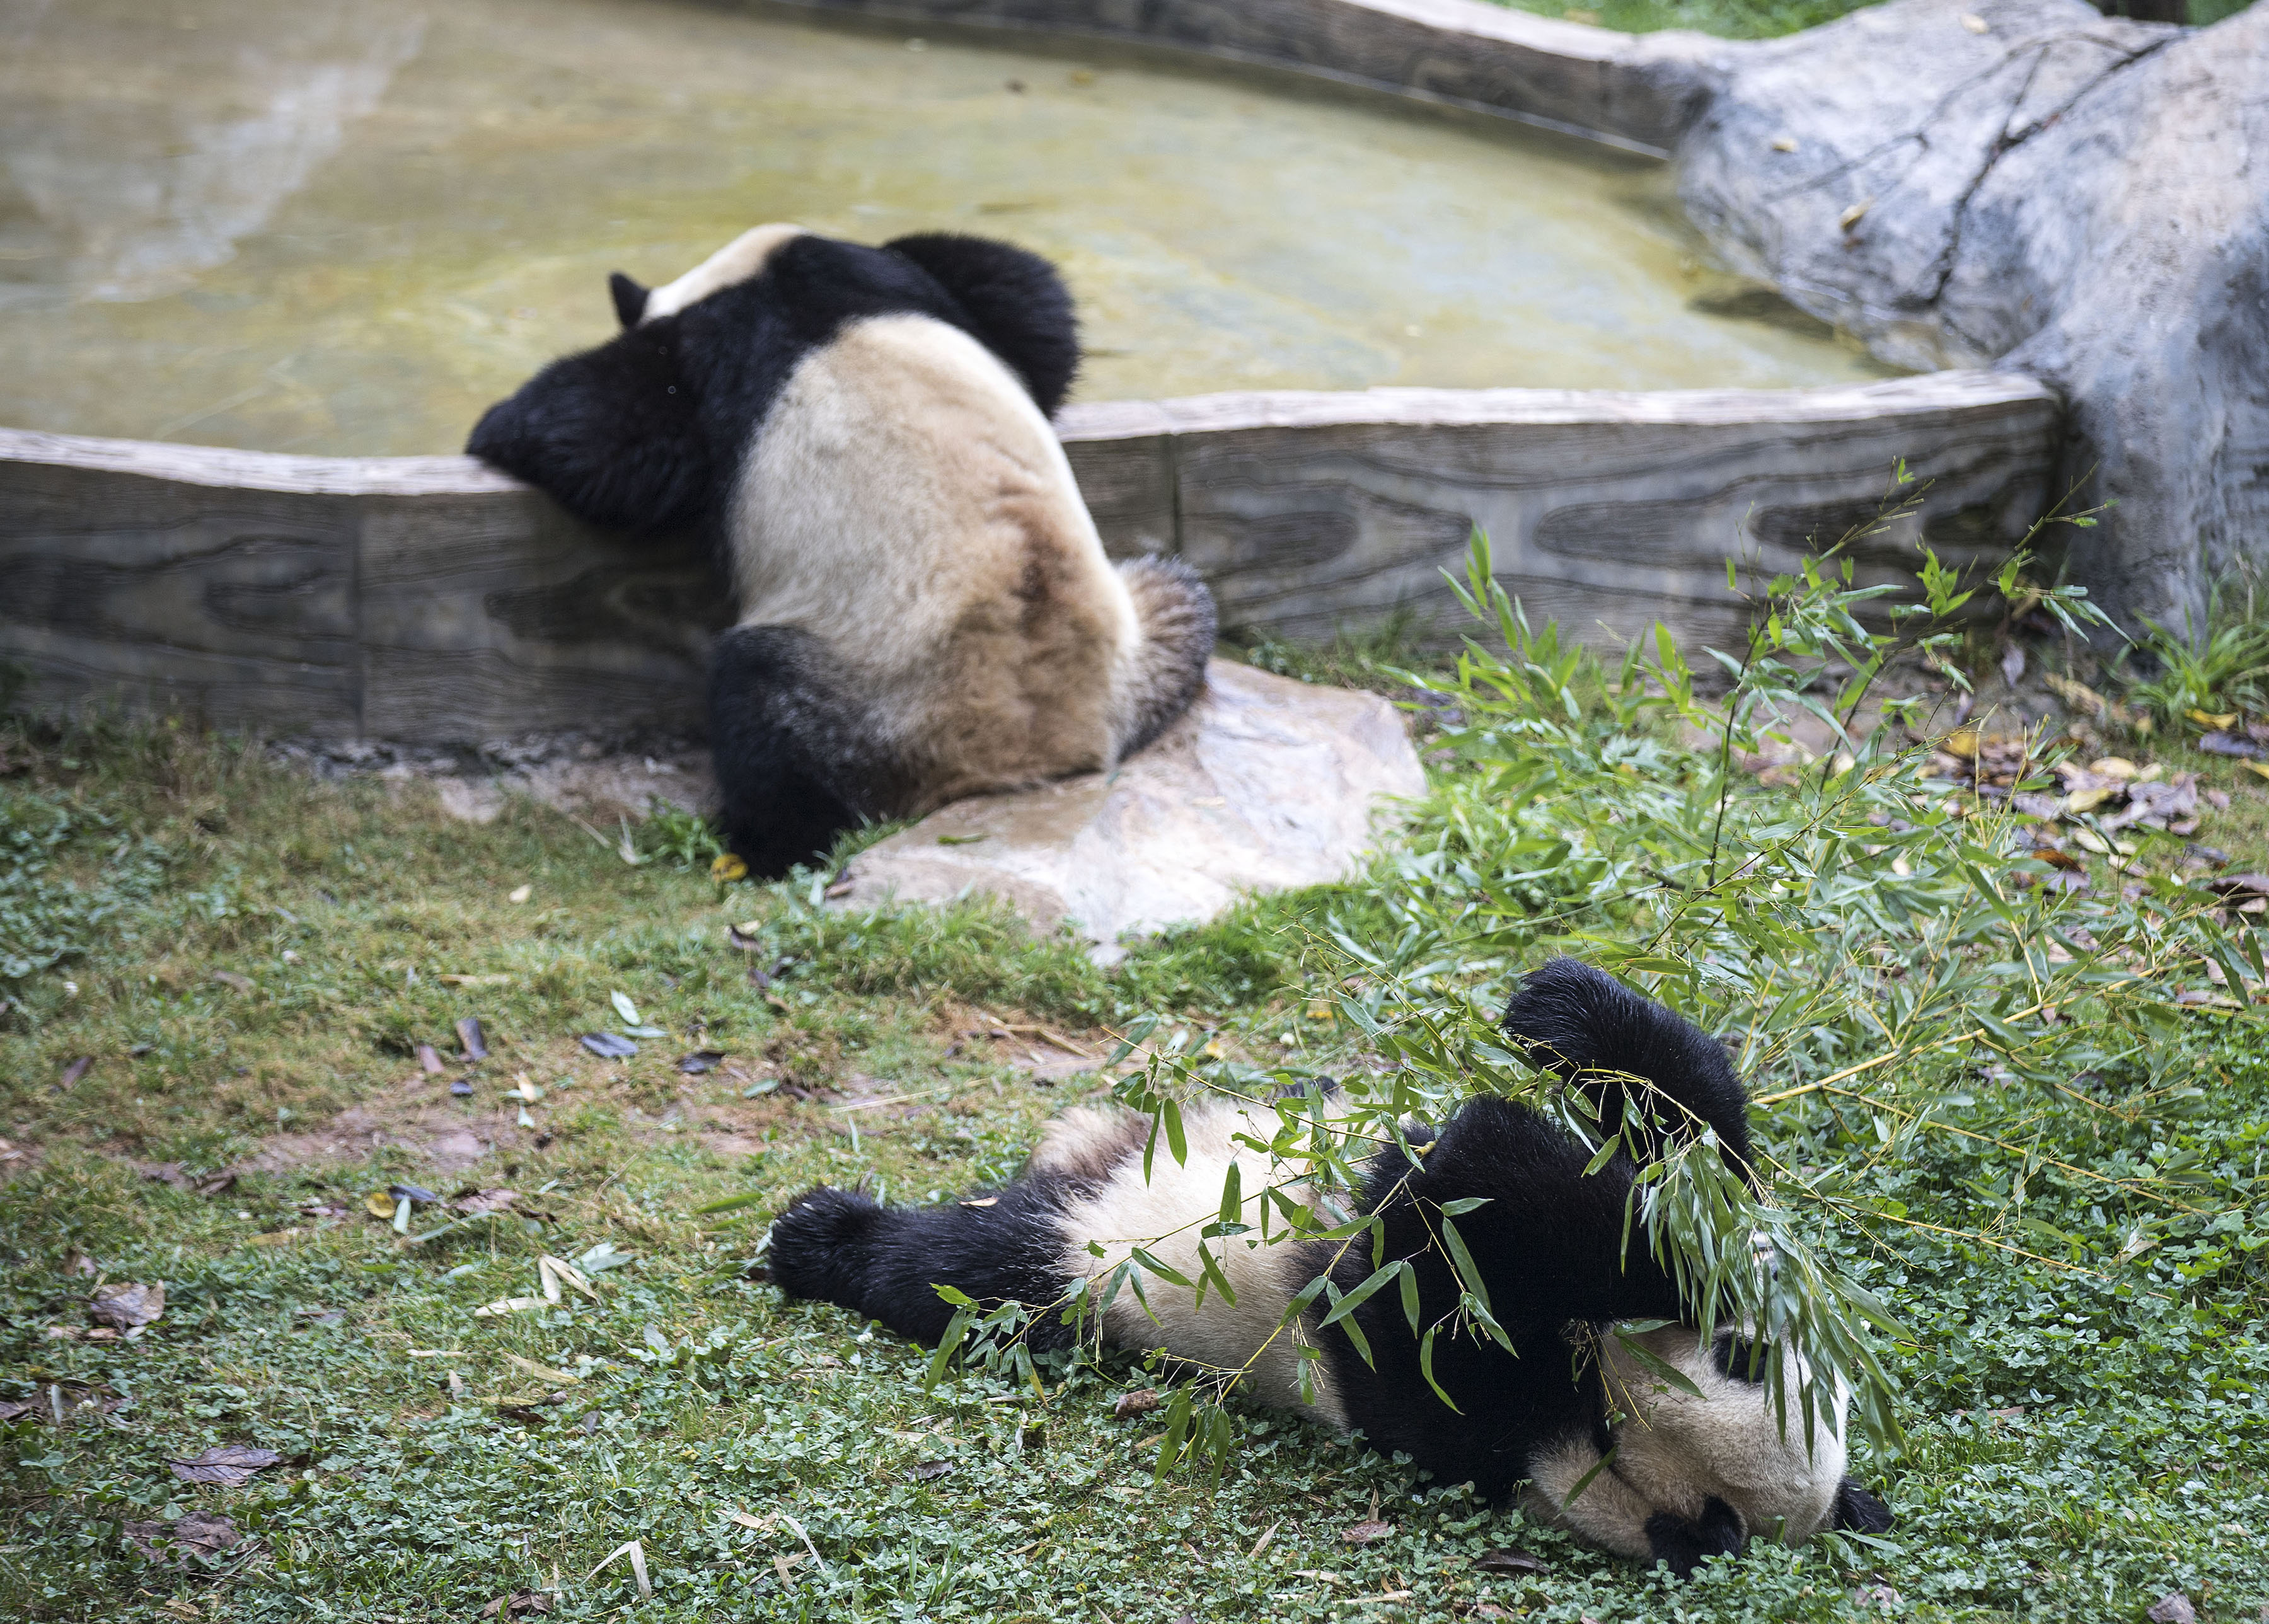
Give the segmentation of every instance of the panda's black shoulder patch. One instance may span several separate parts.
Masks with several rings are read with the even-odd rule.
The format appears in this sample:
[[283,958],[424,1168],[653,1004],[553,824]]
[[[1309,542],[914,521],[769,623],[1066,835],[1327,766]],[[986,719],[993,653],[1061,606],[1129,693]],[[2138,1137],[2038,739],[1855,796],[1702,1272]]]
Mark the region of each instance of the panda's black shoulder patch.
[[1044,413],[1052,416],[1062,403],[1079,367],[1080,353],[1073,299],[1054,267],[1042,256],[997,240],[951,233],[923,233],[898,238],[883,246],[923,268],[958,304],[968,318],[967,328],[1018,373]]

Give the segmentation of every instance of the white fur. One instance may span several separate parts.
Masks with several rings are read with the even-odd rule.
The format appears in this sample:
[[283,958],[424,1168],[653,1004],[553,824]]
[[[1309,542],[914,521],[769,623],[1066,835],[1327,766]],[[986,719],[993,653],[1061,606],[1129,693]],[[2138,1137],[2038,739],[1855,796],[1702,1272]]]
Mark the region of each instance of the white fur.
[[1834,1428],[1816,1425],[1808,1448],[1797,1397],[1804,1367],[1789,1355],[1784,1370],[1789,1412],[1785,1434],[1766,1387],[1725,1376],[1690,1327],[1667,1326],[1632,1339],[1694,1383],[1702,1398],[1679,1391],[1630,1355],[1613,1335],[1603,1339],[1601,1355],[1612,1406],[1628,1417],[1618,1430],[1615,1460],[1570,1504],[1567,1497],[1600,1458],[1589,1440],[1574,1441],[1535,1465],[1534,1504],[1545,1514],[1610,1551],[1644,1559],[1652,1550],[1644,1524],[1658,1510],[1694,1520],[1712,1495],[1737,1511],[1747,1532],[1799,1546],[1829,1523],[1847,1461],[1844,1427],[1844,1396],[1839,1392]]
[[[923,315],[897,314],[859,320],[800,362],[756,433],[730,511],[734,569],[743,623],[801,629],[831,647],[861,698],[898,730],[893,743],[950,757],[961,778],[939,784],[930,806],[976,789],[1000,787],[1001,762],[1030,757],[1043,777],[1103,768],[1116,759],[1114,702],[1142,638],[1128,589],[1106,558],[1057,437],[1022,384],[987,347],[960,329]],[[1037,578],[1047,583],[1046,613],[1021,622],[1017,592]]]
[[640,325],[676,314],[702,299],[758,275],[772,254],[792,239],[803,233],[804,227],[775,222],[749,229],[684,276],[650,292],[640,318]]
[[[1099,1283],[1138,1247],[1195,1282],[1202,1273],[1197,1250],[1203,1244],[1235,1292],[1232,1304],[1209,1286],[1202,1308],[1191,1290],[1144,1273],[1149,1313],[1129,1287],[1123,1287],[1103,1316],[1102,1332],[1112,1346],[1137,1350],[1164,1347],[1171,1355],[1220,1369],[1246,1371],[1242,1391],[1265,1404],[1304,1411],[1341,1432],[1349,1424],[1325,1360],[1311,1361],[1312,1406],[1301,1399],[1298,1348],[1305,1325],[1279,1327],[1290,1300],[1328,1264],[1329,1253],[1311,1242],[1260,1242],[1260,1191],[1285,1173],[1264,1154],[1233,1141],[1241,1132],[1266,1143],[1277,1131],[1276,1114],[1223,1103],[1185,1112],[1186,1158],[1178,1165],[1161,1136],[1149,1183],[1143,1179],[1141,1148],[1148,1124],[1128,1114],[1088,1111],[1067,1114],[1042,1141],[1035,1163],[1083,1172],[1116,1148],[1121,1157],[1093,1194],[1070,1203],[1063,1212],[1068,1272]],[[1199,1230],[1218,1218],[1223,1182],[1232,1162],[1239,1163],[1245,1198],[1240,1219],[1253,1233],[1201,1242]],[[1101,1259],[1086,1251],[1090,1240],[1102,1244]]]

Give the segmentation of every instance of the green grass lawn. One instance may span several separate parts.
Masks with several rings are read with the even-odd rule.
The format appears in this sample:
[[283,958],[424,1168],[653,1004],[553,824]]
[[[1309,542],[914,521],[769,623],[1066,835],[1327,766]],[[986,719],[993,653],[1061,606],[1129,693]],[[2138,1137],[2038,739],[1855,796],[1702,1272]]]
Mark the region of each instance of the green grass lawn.
[[[71,731],[0,723],[0,1401],[23,1406],[0,1430],[0,1615],[27,1618],[462,1620],[521,1591],[555,1618],[1132,1620],[1371,1618],[2128,1620],[2177,1589],[2208,1620],[2252,1620],[2269,1601],[2269,1349],[2263,1336],[2269,1054],[2256,1013],[2207,1006],[2140,1046],[2108,1026],[2092,1062],[1921,1059],[1864,1100],[1806,1094],[1758,1111],[1760,1139],[1800,1179],[1836,1169],[1842,1194],[1801,1215],[1822,1253],[1891,1304],[1909,1335],[1885,1347],[1907,1447],[1855,1465],[1897,1510],[1888,1539],[1755,1550],[1681,1588],[1285,1417],[1237,1406],[1227,1469],[1152,1479],[1158,1417],[1114,1415],[1118,1396],[1158,1382],[1130,1361],[1049,1369],[1038,1390],[976,1369],[924,1386],[926,1355],[834,1309],[786,1303],[748,1269],[769,1213],[811,1182],[869,1180],[894,1200],[925,1200],[1013,1172],[1040,1121],[1103,1081],[1035,1074],[1034,1057],[1089,1048],[1147,1012],[1190,1052],[1338,1076],[1361,1072],[1371,1047],[1308,994],[1346,967],[1325,923],[1379,947],[1452,880],[1452,833],[1505,801],[1472,754],[1438,752],[1445,800],[1363,884],[1275,899],[1137,952],[1114,973],[981,909],[846,920],[814,912],[805,886],[723,888],[666,860],[631,867],[558,813],[522,802],[484,828],[447,821],[422,788],[302,781],[238,743],[167,729]],[[247,1539],[215,1561],[152,1562],[120,1530],[225,1515]],[[406,1180],[444,1198],[506,1187],[512,1206],[423,1241],[455,1213],[418,1207],[404,1237],[366,1199]],[[134,1340],[88,1340],[90,1297],[106,1284],[163,1281],[165,1313]],[[1697,772],[1696,764],[1602,722],[1594,743],[1617,782]],[[166,1464],[228,1443],[281,1457],[240,1487],[186,1485]],[[592,1056],[576,1035],[624,1024],[614,993],[665,1033],[622,1062]],[[1563,938],[1546,929],[1474,972],[1477,999]],[[610,1266],[544,1302],[538,1257]],[[1816,1075],[1770,1045],[1749,1051],[1755,1083]],[[1795,983],[1839,978],[1827,946],[1775,971]],[[1779,818],[1794,796],[1749,788],[1735,820]],[[2259,812],[2228,763],[2205,764],[2242,797],[2233,828],[2259,830]],[[1580,923],[1595,944],[1637,926],[1604,905]],[[462,1018],[483,1022],[490,1059],[455,1059]],[[1393,1533],[1358,1546],[1340,1538],[1374,1508]],[[1499,1546],[1533,1554],[1534,1572],[1482,1568]],[[1607,805],[1566,765],[1567,805]],[[1569,823],[1534,790],[1518,816]],[[696,1076],[675,1061],[701,1049],[726,1058]]]

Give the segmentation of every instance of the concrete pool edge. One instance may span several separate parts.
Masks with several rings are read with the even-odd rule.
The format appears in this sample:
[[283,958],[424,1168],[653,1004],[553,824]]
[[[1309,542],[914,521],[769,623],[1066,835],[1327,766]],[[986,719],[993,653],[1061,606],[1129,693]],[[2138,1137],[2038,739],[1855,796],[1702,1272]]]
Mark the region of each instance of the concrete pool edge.
[[1505,117],[1661,159],[1707,104],[1731,42],[1683,29],[1635,35],[1467,0],[763,0],[768,9],[858,17],[909,26],[945,26],[1093,39],[1194,53]]
[[[1900,458],[1925,486],[1914,513],[1862,550],[1862,565],[1885,578],[1901,572],[1919,533],[1953,561],[1999,557],[2045,506],[2061,427],[2058,397],[2031,377],[1952,371],[1864,386],[1770,391],[1376,390],[1349,393],[1276,392],[1073,406],[1058,421],[1075,474],[1112,553],[1179,552],[1208,579],[1231,629],[1314,638],[1403,609],[1441,637],[1456,628],[1438,572],[1459,567],[1474,522],[1491,531],[1499,576],[1536,616],[1591,638],[1629,636],[1658,617],[1689,640],[1724,640],[1745,618],[1725,583],[1724,557],[1738,550],[1776,570],[1876,511]],[[0,660],[22,668],[25,702],[49,715],[94,705],[286,736],[475,743],[539,730],[698,729],[705,646],[722,618],[720,587],[691,543],[628,540],[581,528],[539,493],[463,457],[322,458],[0,429]]]

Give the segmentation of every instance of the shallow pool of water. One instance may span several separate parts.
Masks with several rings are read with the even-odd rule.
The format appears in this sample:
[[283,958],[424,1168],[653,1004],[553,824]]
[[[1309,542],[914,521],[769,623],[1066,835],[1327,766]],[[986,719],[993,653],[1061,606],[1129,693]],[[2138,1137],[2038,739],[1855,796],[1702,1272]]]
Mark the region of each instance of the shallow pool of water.
[[1058,260],[1081,300],[1090,354],[1078,399],[1136,398],[1253,388],[1800,386],[1881,376],[1863,355],[1702,269],[1659,168],[1520,129],[1112,50],[1083,55],[819,24],[791,15],[655,0],[457,0],[429,4],[344,0],[0,0],[0,424],[327,454],[455,450],[481,410],[551,357],[609,336],[608,270],[664,282],[751,223],[780,218],[861,240],[940,227],[1010,237]]

